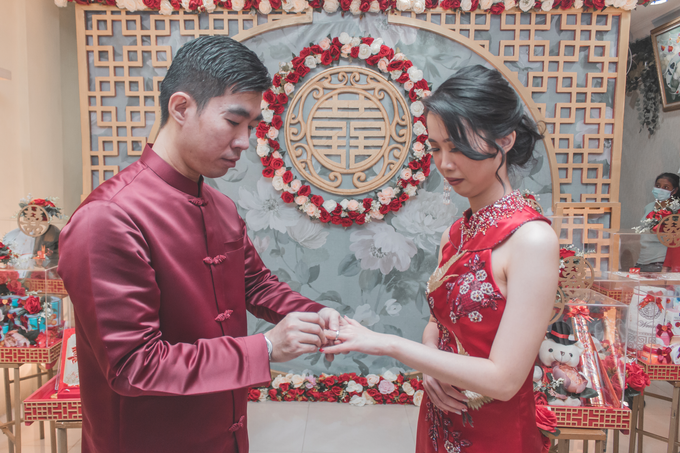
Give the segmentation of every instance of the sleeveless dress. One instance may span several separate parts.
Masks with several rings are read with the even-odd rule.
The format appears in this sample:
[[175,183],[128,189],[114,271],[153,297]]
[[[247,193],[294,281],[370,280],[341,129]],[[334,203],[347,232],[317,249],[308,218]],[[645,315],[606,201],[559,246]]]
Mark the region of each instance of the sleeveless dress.
[[[515,191],[474,214],[469,210],[450,229],[448,242],[443,246],[441,263],[428,282],[428,302],[439,329],[439,349],[453,353],[488,358],[506,303],[493,277],[491,262],[492,250],[506,240],[524,223],[536,220],[550,222],[538,213]],[[541,434],[536,425],[532,378],[533,366],[518,393],[506,403],[477,394],[467,394],[469,401],[467,414],[458,415],[451,412],[447,414],[437,408],[425,394],[421,403],[417,431],[416,452],[461,453],[539,453],[542,448]]]

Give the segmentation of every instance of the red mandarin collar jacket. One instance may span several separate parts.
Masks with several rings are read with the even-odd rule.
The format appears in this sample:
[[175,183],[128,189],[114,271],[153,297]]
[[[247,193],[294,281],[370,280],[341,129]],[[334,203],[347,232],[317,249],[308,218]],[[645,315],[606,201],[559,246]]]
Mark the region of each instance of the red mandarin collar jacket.
[[266,343],[262,334],[247,336],[246,310],[275,324],[291,311],[318,311],[324,307],[294,292],[267,270],[246,233],[246,227],[231,200],[209,186],[185,178],[147,146],[140,159],[92,192],[75,213],[61,234],[59,272],[74,305],[77,321],[77,341],[83,413],[82,452],[151,452],[176,453],[247,452],[246,407],[248,387],[270,381]]

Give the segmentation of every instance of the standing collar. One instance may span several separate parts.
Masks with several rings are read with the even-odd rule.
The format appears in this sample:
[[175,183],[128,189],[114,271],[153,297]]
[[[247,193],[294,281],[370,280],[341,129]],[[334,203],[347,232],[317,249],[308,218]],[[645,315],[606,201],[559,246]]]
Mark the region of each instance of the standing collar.
[[200,197],[202,192],[203,176],[201,176],[198,182],[194,182],[180,173],[153,151],[151,144],[147,144],[140,159],[140,161],[146,165],[155,173],[168,184],[179,190],[195,197]]

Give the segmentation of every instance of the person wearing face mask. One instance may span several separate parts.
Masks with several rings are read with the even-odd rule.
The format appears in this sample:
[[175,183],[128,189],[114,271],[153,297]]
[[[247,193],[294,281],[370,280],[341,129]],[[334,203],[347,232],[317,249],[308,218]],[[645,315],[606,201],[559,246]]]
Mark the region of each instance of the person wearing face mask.
[[[664,261],[667,254],[667,247],[660,243],[656,235],[646,234],[641,236],[641,248],[639,257],[635,267],[639,268],[641,272],[662,272],[664,265]],[[654,187],[652,191],[655,201],[648,204],[645,208],[645,212],[643,219],[651,212],[656,209],[662,209],[670,202],[671,198],[677,196],[680,183],[680,178],[677,174],[669,173],[663,173],[656,178]]]

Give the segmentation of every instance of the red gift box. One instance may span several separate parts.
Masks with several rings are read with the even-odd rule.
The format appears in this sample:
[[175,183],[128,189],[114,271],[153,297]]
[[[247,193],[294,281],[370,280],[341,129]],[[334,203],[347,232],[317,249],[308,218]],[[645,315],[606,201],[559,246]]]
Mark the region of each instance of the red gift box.
[[70,398],[79,397],[79,378],[77,356],[75,328],[65,329],[63,333],[62,350],[57,385],[57,398]]

